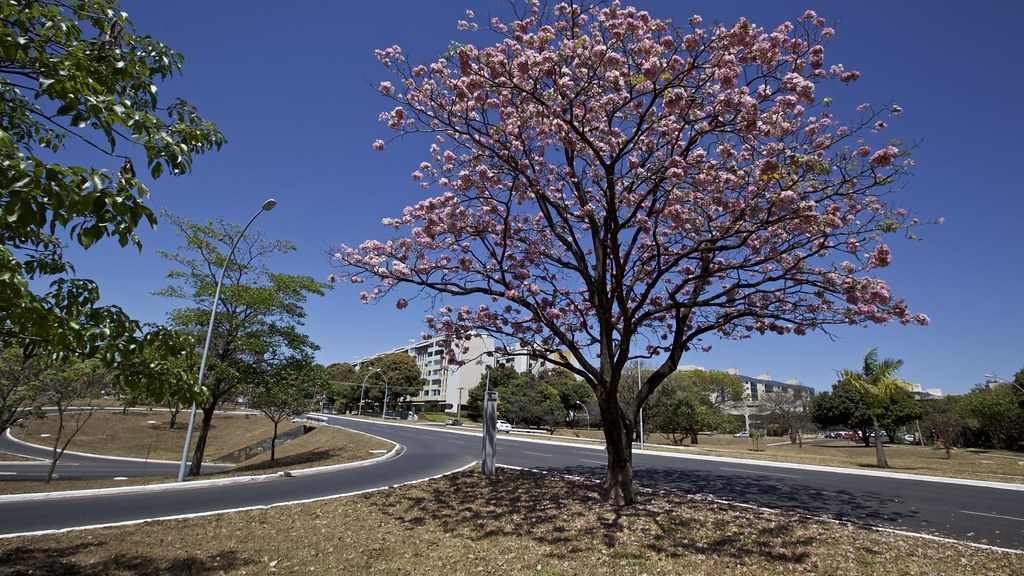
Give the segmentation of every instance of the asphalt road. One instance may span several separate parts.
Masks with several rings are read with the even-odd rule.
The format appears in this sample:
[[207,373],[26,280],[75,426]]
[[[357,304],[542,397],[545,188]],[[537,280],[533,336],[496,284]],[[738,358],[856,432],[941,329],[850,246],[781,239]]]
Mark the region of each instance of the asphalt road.
[[[635,480],[640,487],[677,490],[689,494],[711,494],[719,499],[851,521],[857,523],[938,536],[1024,551],[1024,486],[939,481],[867,471],[850,471],[637,451],[634,455]],[[331,417],[332,422],[393,440],[404,447],[395,456],[373,464],[321,472],[205,486],[192,481],[157,490],[119,492],[108,494],[39,498],[0,497],[0,535],[181,516],[326,498],[405,483],[450,472],[481,459],[480,433]],[[501,434],[498,441],[497,463],[600,479],[603,474],[606,453],[599,447],[559,444]]]

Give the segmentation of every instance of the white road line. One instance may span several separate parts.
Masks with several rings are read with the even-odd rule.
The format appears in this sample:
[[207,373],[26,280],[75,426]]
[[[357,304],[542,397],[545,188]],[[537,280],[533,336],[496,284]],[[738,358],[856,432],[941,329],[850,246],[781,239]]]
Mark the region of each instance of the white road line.
[[545,457],[550,457],[554,456],[552,454],[538,453],[534,452],[524,451],[525,454],[527,454]]
[[988,517],[1006,519],[1024,522],[1024,518],[1020,518],[1016,517],[1001,515],[990,513],[984,513],[962,510],[957,511],[960,513]]
[[581,462],[585,462],[599,464],[605,464],[608,462],[604,461],[600,461],[584,459],[580,459]]
[[769,473],[760,471],[743,469],[734,468],[720,467],[721,470],[741,472],[753,474],[761,476],[775,476],[791,478],[800,478],[801,476],[797,475],[793,475],[774,473]]

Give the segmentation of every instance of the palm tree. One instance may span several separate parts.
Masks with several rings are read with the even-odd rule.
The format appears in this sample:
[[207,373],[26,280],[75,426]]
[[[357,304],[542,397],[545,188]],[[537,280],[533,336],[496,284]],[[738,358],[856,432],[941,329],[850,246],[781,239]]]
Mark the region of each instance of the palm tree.
[[845,382],[854,386],[862,392],[865,401],[870,409],[875,438],[877,466],[881,468],[888,468],[888,464],[885,456],[878,417],[880,409],[890,402],[892,398],[900,392],[908,389],[909,385],[898,376],[898,372],[903,365],[903,360],[888,358],[879,360],[877,349],[873,348],[865,352],[863,367],[860,372],[849,370],[840,370],[838,374],[841,382]]

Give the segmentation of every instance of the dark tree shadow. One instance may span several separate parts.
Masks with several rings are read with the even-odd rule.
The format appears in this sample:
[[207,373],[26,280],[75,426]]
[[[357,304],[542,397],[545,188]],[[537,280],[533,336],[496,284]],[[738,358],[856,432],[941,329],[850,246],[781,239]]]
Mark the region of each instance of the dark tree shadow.
[[[757,506],[769,509],[870,525],[899,523],[912,526],[920,516],[913,507],[872,492],[852,492],[845,490],[824,491],[817,487],[768,475],[731,475],[702,471],[644,467],[634,471],[634,480],[638,487],[656,490],[667,490],[684,495],[709,495],[724,501]],[[542,472],[585,478],[596,484],[603,478],[605,470],[602,466],[542,467]]]
[[135,576],[197,576],[209,574],[223,574],[247,567],[255,567],[258,562],[241,558],[236,552],[225,550],[207,557],[187,556],[172,558],[164,558],[149,556],[143,553],[127,554],[121,553],[96,559],[90,558],[90,551],[104,547],[103,541],[68,545],[20,546],[0,552],[0,576],[23,576],[44,574],[48,576],[107,576],[111,574],[121,574]]

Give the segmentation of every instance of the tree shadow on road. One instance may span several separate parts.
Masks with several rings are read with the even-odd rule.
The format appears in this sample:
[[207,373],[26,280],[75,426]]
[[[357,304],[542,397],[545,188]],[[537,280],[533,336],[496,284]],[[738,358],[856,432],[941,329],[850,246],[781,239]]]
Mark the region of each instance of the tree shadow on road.
[[[845,490],[822,490],[795,480],[767,474],[718,474],[713,472],[645,467],[634,471],[634,479],[638,487],[656,490],[667,490],[686,495],[709,495],[724,501],[763,507],[771,509],[872,525],[899,523],[905,526],[911,526],[918,522],[919,514],[910,506],[872,492],[853,492]],[[543,467],[541,471],[584,478],[596,483],[602,479],[605,473],[604,467],[593,466]]]

